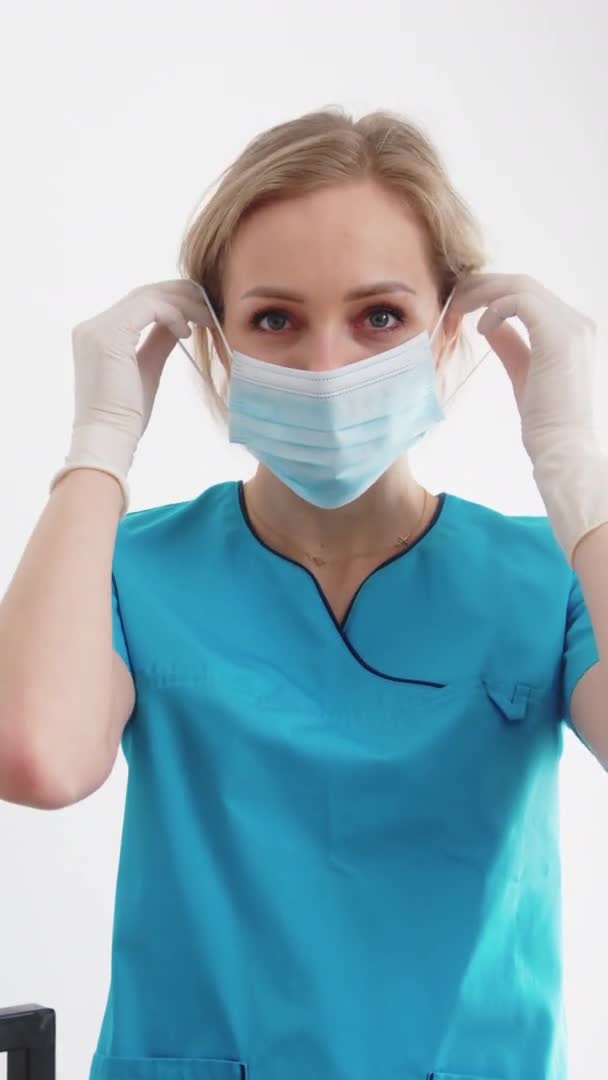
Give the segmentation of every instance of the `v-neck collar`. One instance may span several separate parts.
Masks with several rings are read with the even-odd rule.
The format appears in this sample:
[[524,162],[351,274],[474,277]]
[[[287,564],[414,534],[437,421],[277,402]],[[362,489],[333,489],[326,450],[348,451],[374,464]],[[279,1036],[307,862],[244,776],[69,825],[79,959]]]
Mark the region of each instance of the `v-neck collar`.
[[283,554],[265,542],[256,530],[248,514],[244,492],[244,482],[239,480],[236,488],[238,503],[238,510],[245,526],[254,541],[263,549],[268,552],[276,558],[301,569],[312,579],[329,614],[340,635],[344,637],[349,616],[357,597],[370,578],[398,560],[404,559],[423,541],[439,520],[445,507],[446,502],[450,497],[449,493],[443,492],[438,493],[438,501],[433,515],[422,532],[411,545],[389,557],[372,570],[359,585],[352,598],[341,622],[337,620],[333,611],[318,580],[309,568],[302,563]]

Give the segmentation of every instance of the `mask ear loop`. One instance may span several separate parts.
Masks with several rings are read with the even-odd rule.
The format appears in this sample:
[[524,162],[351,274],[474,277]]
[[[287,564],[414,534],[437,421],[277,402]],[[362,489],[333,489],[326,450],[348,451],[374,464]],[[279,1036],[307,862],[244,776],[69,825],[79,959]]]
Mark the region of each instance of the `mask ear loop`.
[[[232,359],[232,350],[228,343],[205,288],[197,282],[188,279],[193,284],[202,292],[209,315],[209,320],[205,323],[199,323],[199,325],[217,329],[226,348],[228,354]],[[188,350],[180,339],[177,339],[177,343],[184,352],[199,375],[204,381],[204,377],[198,366]]]
[[[202,292],[209,315],[209,321],[203,325],[211,328],[215,326],[226,348],[228,355],[232,358],[232,352],[206,291],[204,287],[188,278]],[[468,374],[463,381],[442,405],[443,410],[466,383],[483,361],[493,351],[491,347]],[[453,297],[456,287],[454,286],[444,305],[439,317],[437,325],[430,338],[431,344],[443,320],[446,311]],[[195,361],[181,340],[177,338],[177,343],[186,355],[201,378],[204,379],[203,375]]]
[[[493,351],[491,347],[472,369],[460,385],[450,395],[445,402],[441,402],[441,408],[445,411],[447,405],[466,383],[471,376],[479,367],[486,358]],[[454,286],[442,310],[436,327],[431,336],[431,343],[444,318],[444,315],[451,301],[457,286]]]
[[472,369],[468,374],[463,381],[457,388],[446,400],[442,405],[443,410],[447,405],[466,383],[472,375],[479,367],[483,361],[493,351],[491,347]]

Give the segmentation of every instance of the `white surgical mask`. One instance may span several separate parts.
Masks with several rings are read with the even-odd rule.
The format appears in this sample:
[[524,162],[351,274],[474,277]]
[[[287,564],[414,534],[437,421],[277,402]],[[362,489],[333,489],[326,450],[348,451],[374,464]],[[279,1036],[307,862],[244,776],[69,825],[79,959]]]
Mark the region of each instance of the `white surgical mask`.
[[230,349],[205,290],[201,287],[213,321],[232,360],[228,404],[230,442],[244,445],[263,464],[302,499],[321,508],[336,508],[348,504],[365,492],[402,454],[417,444],[445,415],[437,395],[435,364],[431,343],[440,326],[454,291],[448,297],[431,336],[425,331],[388,350],[332,370],[313,371],[288,368]]

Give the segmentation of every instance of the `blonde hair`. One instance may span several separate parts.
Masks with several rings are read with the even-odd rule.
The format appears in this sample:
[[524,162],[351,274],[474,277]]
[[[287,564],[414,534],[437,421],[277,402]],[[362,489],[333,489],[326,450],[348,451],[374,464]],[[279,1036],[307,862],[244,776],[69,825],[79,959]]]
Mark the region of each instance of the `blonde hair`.
[[[441,307],[459,276],[482,269],[486,260],[481,231],[470,210],[452,184],[439,153],[421,127],[391,111],[374,111],[355,121],[342,107],[334,106],[325,110],[311,112],[273,127],[255,137],[220,177],[221,182],[207,203],[198,209],[186,230],[178,256],[179,273],[204,285],[221,325],[224,319],[222,284],[231,243],[240,223],[259,207],[333,184],[372,178],[400,197],[417,215],[427,237],[427,251]],[[224,421],[227,416],[227,378],[207,329],[194,325],[191,339],[196,363],[203,378],[208,403],[213,413]]]

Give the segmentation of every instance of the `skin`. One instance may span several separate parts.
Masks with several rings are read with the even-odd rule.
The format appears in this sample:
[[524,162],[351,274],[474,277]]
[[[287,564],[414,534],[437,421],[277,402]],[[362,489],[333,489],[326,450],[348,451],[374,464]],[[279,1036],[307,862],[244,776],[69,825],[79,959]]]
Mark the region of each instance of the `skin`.
[[[402,202],[372,179],[341,184],[256,210],[238,229],[227,264],[224,282],[225,334],[231,347],[271,363],[308,370],[330,370],[386,350],[435,325],[442,310],[426,253],[422,228]],[[320,509],[300,498],[261,464],[245,488],[247,507],[275,529],[309,552],[341,559],[345,567],[352,553],[377,549],[416,528],[423,507],[424,489],[412,476],[406,453],[370,488],[349,505],[335,509]],[[432,344],[437,366],[452,352],[463,316],[448,310]],[[343,294],[357,286],[390,279],[401,280],[417,293],[387,292],[345,303]],[[245,291],[261,285],[281,286],[305,297],[304,304],[273,297],[240,299]],[[248,326],[252,315],[262,307],[279,310],[262,318],[259,329]],[[416,532],[422,531],[436,509],[437,497],[429,495],[423,522]],[[402,308],[406,320],[401,324],[390,312],[370,310],[388,305]],[[230,365],[221,339],[214,330],[215,346],[227,371]],[[267,541],[276,549],[289,548],[273,534]]]

